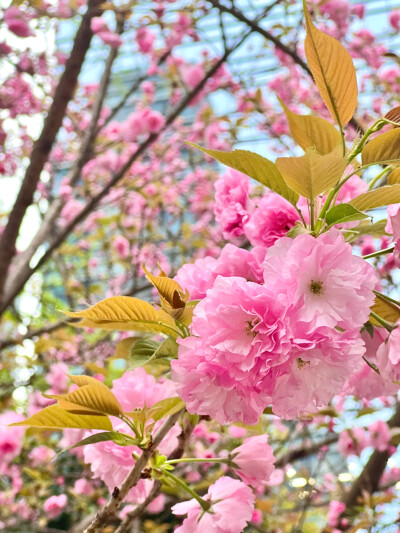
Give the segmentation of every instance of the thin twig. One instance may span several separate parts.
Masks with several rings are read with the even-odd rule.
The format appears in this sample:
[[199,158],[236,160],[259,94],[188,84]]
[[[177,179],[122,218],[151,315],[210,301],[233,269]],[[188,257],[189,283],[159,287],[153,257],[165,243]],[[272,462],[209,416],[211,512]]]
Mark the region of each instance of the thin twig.
[[128,493],[139,481],[142,471],[145,467],[149,459],[156,450],[158,446],[179,418],[183,411],[179,411],[167,419],[159,430],[155,435],[151,444],[147,449],[143,450],[141,455],[136,461],[134,466],[129,473],[118,490],[114,490],[106,505],[98,512],[90,525],[85,529],[83,533],[100,533],[105,526],[115,517],[117,512]]
[[68,104],[73,98],[81,69],[91,42],[93,34],[90,28],[91,18],[101,15],[102,11],[100,7],[101,0],[89,0],[87,11],[83,17],[75,38],[72,50],[54,94],[54,98],[44,123],[41,134],[33,146],[29,164],[27,168],[18,194],[9,216],[8,221],[0,238],[0,300],[2,296],[7,273],[12,260],[16,253],[16,242],[22,221],[28,208],[33,203],[33,197],[40,179],[41,173],[48,158],[62,124]]
[[55,237],[48,247],[46,251],[34,267],[27,266],[23,275],[9,288],[0,308],[0,316],[23,288],[28,279],[48,260],[56,249],[60,246],[76,227],[80,223],[90,214],[107,195],[123,178],[134,162],[145,153],[168,127],[172,125],[195,97],[203,90],[209,79],[213,77],[228,58],[247,38],[252,32],[251,28],[241,36],[223,55],[210,69],[203,78],[182,100],[170,114],[167,118],[163,128],[156,133],[152,133],[138,148],[129,158],[119,171],[113,175],[107,185],[89,201],[76,217],[63,229],[59,235]]

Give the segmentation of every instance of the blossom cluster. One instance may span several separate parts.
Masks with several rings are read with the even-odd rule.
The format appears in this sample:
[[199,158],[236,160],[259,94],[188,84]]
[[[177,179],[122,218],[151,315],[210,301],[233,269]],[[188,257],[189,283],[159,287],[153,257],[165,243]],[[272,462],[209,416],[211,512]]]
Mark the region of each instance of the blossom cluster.
[[[377,285],[377,277],[372,266],[352,253],[352,249],[339,230],[334,228],[316,237],[306,234],[290,237],[273,238],[274,244],[265,248],[263,254],[246,253],[253,261],[256,256],[264,276],[261,282],[243,275],[242,264],[235,272],[235,261],[231,261],[230,273],[220,273],[216,278],[212,273],[218,263],[224,263],[224,259],[203,260],[203,264],[185,265],[175,278],[186,288],[191,289],[190,280],[199,279],[204,297],[196,307],[192,325],[192,336],[179,341],[179,359],[172,362],[172,377],[190,412],[211,416],[224,425],[235,420],[253,425],[267,406],[271,405],[274,413],[284,418],[292,418],[308,412],[313,412],[328,404],[334,395],[340,392],[349,377],[363,368],[363,359],[366,349],[360,330],[368,318]],[[243,250],[236,248],[237,256],[244,256]],[[235,249],[230,245],[231,256]]]

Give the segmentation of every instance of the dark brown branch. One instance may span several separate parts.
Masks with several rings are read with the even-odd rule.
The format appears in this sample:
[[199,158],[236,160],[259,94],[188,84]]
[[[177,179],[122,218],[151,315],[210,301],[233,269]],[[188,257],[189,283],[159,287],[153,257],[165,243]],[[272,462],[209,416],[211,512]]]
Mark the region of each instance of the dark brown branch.
[[144,501],[140,504],[135,507],[132,511],[128,513],[124,519],[115,531],[115,533],[130,533],[132,524],[136,518],[140,516],[146,508],[160,492],[161,482],[157,480],[155,480],[151,489],[148,495]]
[[339,435],[337,434],[332,434],[323,441],[319,442],[307,447],[300,447],[292,450],[282,457],[277,459],[275,463],[275,467],[280,468],[297,460],[305,458],[315,454],[319,452],[322,447],[331,445],[338,441]]
[[[260,26],[257,22],[247,18],[243,13],[243,12],[233,6],[229,7],[221,4],[219,0],[207,0],[221,12],[229,13],[238,20],[244,23],[251,28],[254,32],[258,33],[271,42],[280,50],[287,55],[309,75],[312,77],[312,74],[308,66],[299,55],[296,50],[291,48],[283,43],[280,39],[276,37],[271,33]],[[350,124],[357,130],[363,133],[363,128],[354,116],[350,121]]]
[[101,0],[89,0],[87,11],[83,17],[75,38],[73,47],[55,92],[52,104],[45,120],[41,134],[33,146],[29,164],[27,168],[16,200],[9,216],[8,221],[0,240],[0,300],[3,293],[7,273],[16,251],[16,242],[22,221],[28,208],[33,203],[33,196],[40,179],[41,173],[48,158],[64,118],[68,104],[73,98],[79,75],[93,35],[90,27],[91,19],[95,16],[99,16],[102,12],[100,8]]
[[103,529],[114,517],[128,493],[139,481],[142,471],[145,467],[149,459],[156,450],[158,446],[182,414],[182,410],[167,419],[159,430],[155,435],[150,447],[144,450],[127,476],[118,491],[113,493],[105,506],[98,512],[90,525],[84,531],[84,533],[100,533]]
[[[111,48],[99,86],[97,98],[93,107],[90,123],[84,136],[76,161],[67,175],[66,180],[70,186],[76,185],[81,175],[81,172],[84,166],[92,157],[94,144],[98,133],[98,124],[101,112],[111,77],[111,72],[113,64],[118,54],[118,49]],[[29,263],[39,247],[49,239],[54,228],[55,223],[62,209],[64,202],[61,198],[57,198],[51,204],[37,233],[32,240],[28,248],[17,257],[5,287],[5,293],[7,294],[13,286],[18,285],[20,279],[24,279],[29,271]],[[116,34],[122,34],[124,25],[124,19],[123,15],[119,15],[117,22]]]
[[[158,494],[161,488],[161,483],[157,480],[156,480],[149,495],[144,502],[136,507],[129,513],[126,516],[115,532],[116,533],[129,533],[132,524],[136,518],[140,516],[147,506]],[[174,451],[169,455],[168,459],[178,459],[182,457],[185,451],[186,446],[194,429],[192,422],[188,421],[184,426],[178,440],[178,445]]]
[[27,266],[24,273],[8,291],[0,307],[0,313],[1,315],[23,288],[28,279],[48,260],[56,249],[60,246],[76,227],[80,223],[92,212],[107,195],[123,178],[134,162],[145,153],[148,148],[152,145],[167,128],[173,124],[192,100],[203,90],[209,79],[211,79],[234,51],[245,41],[253,30],[249,30],[242,35],[235,44],[226,51],[223,55],[210,69],[196,87],[185,96],[180,103],[170,114],[167,118],[164,126],[159,132],[151,134],[138,148],[118,172],[114,174],[108,184],[97,194],[91,199],[81,211],[62,231],[50,244],[46,251],[34,267]]
[[[353,484],[350,490],[343,496],[342,500],[346,505],[345,516],[348,510],[351,514],[351,508],[358,504],[360,499],[364,493],[372,494],[378,490],[380,481],[390,455],[388,451],[382,452],[375,450],[360,475]],[[393,417],[388,422],[389,428],[400,427],[400,403],[398,403]]]

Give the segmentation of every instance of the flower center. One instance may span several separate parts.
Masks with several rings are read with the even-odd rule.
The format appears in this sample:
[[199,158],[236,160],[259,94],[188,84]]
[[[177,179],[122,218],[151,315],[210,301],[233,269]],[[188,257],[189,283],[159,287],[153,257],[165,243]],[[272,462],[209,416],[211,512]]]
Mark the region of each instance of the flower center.
[[311,280],[310,287],[311,292],[314,294],[321,294],[324,292],[323,289],[323,283],[320,281],[315,280]]
[[311,364],[310,361],[304,361],[304,360],[300,358],[296,358],[298,359],[296,360],[298,368],[300,369],[307,365],[309,365]]
[[245,322],[245,328],[247,335],[255,337],[256,336],[258,332],[253,330],[261,321],[259,318],[254,318],[253,320],[249,320]]

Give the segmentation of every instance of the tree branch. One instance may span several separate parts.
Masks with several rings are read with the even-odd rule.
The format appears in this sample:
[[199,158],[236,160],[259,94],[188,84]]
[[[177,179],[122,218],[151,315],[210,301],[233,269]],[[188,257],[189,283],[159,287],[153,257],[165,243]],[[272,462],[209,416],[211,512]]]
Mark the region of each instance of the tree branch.
[[[280,50],[287,55],[309,75],[313,78],[310,70],[308,66],[298,54],[296,50],[289,47],[271,33],[260,26],[257,22],[247,18],[244,14],[233,5],[230,7],[221,4],[219,0],[207,0],[221,12],[229,13],[238,20],[244,23],[251,28],[254,32],[258,33],[271,42]],[[363,128],[354,116],[349,123],[357,130],[364,132]]]
[[322,447],[331,445],[338,441],[339,435],[337,434],[333,434],[329,436],[323,441],[313,444],[307,447],[302,447],[296,448],[288,452],[287,454],[276,460],[275,465],[276,468],[281,468],[297,460],[305,458],[317,453],[321,450]]
[[134,466],[126,477],[118,491],[114,491],[107,503],[96,515],[91,524],[85,529],[83,533],[100,533],[103,529],[115,515],[128,493],[138,482],[142,472],[152,454],[156,451],[158,446],[179,418],[183,411],[179,411],[167,419],[159,430],[155,435],[151,445],[146,449],[142,453],[136,461]]
[[71,233],[79,223],[83,221],[99,204],[110,191],[114,187],[121,181],[134,162],[145,153],[148,148],[154,143],[167,128],[173,124],[192,100],[203,90],[209,79],[213,77],[219,69],[233,52],[243,43],[252,32],[251,28],[241,36],[223,55],[210,69],[204,76],[202,80],[186,95],[170,114],[167,118],[163,128],[156,133],[152,133],[137,149],[118,172],[114,174],[106,186],[90,200],[77,216],[62,230],[60,234],[53,239],[46,251],[34,267],[27,266],[24,271],[24,275],[21,275],[9,288],[0,306],[0,316],[23,288],[28,279],[50,258],[53,253],[65,240]]
[[[98,123],[106,94],[110,82],[112,66],[118,54],[118,48],[111,48],[99,86],[97,98],[92,111],[91,120],[83,139],[77,159],[68,174],[66,178],[70,186],[76,185],[81,175],[81,172],[86,163],[92,158],[93,148],[98,132]],[[30,268],[29,263],[39,247],[45,243],[51,236],[56,221],[62,209],[64,202],[61,198],[57,198],[51,204],[38,231],[32,240],[28,248],[18,256],[6,284],[5,289],[6,294],[15,286],[19,284],[21,279],[24,280]],[[120,35],[123,31],[124,23],[124,18],[123,14],[118,14],[116,33]]]
[[130,533],[132,524],[134,520],[140,516],[146,508],[160,492],[161,484],[160,480],[155,480],[153,486],[150,491],[144,502],[136,506],[132,511],[128,513],[124,519],[115,531],[115,533]]
[[73,47],[60,80],[55,91],[54,98],[44,123],[41,134],[33,146],[29,164],[27,168],[17,197],[8,219],[7,224],[0,238],[0,300],[3,293],[6,277],[12,260],[16,252],[16,242],[22,221],[28,208],[33,203],[33,196],[40,179],[41,173],[48,158],[64,118],[67,107],[73,97],[81,69],[93,35],[90,28],[91,18],[101,15],[102,11],[100,7],[101,0],[89,0],[87,11],[83,17],[75,38]]
[[[379,483],[390,455],[388,451],[382,452],[375,450],[358,478],[354,482],[350,490],[343,496],[342,501],[346,506],[346,510],[342,516],[348,516],[348,510],[351,514],[351,508],[358,504],[364,492],[371,494],[379,490]],[[389,428],[400,427],[400,403],[396,406],[396,411],[388,422]]]

